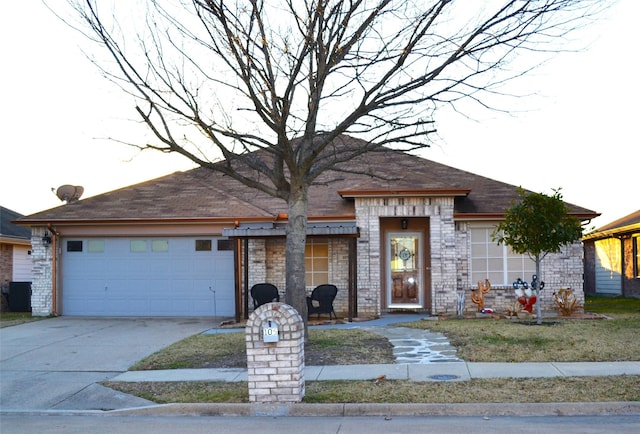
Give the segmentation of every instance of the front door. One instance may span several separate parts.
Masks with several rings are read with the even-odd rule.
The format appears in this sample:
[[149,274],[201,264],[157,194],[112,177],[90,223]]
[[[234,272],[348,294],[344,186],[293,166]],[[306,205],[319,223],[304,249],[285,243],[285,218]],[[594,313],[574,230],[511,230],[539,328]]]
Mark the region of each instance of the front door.
[[387,232],[386,240],[387,276],[387,307],[392,308],[418,308],[423,306],[422,293],[423,295],[424,282],[422,270],[424,269],[422,256],[423,248],[423,236],[422,232],[401,231],[403,232]]

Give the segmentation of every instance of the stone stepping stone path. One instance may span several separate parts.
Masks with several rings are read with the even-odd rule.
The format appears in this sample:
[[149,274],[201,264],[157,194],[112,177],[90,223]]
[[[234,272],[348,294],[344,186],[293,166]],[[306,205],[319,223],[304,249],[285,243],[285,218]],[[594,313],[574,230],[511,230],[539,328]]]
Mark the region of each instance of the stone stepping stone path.
[[443,362],[462,362],[463,360],[457,358],[457,351],[443,334],[430,331],[403,327],[383,326],[385,327],[377,327],[365,328],[370,331],[380,335],[386,337],[394,347],[393,351],[396,358],[396,363],[403,364],[421,364]]

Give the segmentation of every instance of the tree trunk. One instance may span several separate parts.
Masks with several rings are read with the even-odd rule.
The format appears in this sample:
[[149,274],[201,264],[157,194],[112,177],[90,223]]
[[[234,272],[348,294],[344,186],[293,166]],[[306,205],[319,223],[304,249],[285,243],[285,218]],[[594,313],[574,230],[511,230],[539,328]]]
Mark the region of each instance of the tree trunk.
[[537,282],[535,290],[536,298],[536,307],[537,319],[536,324],[541,325],[542,323],[542,314],[541,305],[540,290],[540,286],[542,281],[541,276],[541,271],[540,267],[541,259],[538,254],[535,258],[536,270]]
[[305,342],[307,338],[307,317],[306,292],[305,253],[306,241],[308,204],[307,187],[301,183],[297,185],[292,180],[291,191],[288,203],[288,220],[286,234],[286,250],[285,254],[286,262],[286,292],[285,299],[286,303],[290,305],[300,314],[304,321],[305,337]]

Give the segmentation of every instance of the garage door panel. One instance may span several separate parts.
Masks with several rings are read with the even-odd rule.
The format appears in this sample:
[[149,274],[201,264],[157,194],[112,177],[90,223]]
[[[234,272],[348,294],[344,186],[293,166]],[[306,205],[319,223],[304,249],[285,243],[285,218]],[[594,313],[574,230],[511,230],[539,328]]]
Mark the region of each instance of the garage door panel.
[[63,311],[84,311],[83,315],[103,315],[105,310],[105,282],[100,279],[79,278],[77,279],[71,279],[67,281],[67,285],[70,295],[63,299],[62,307]]
[[[62,313],[66,315],[145,316],[232,316],[235,311],[233,268],[233,251],[216,251],[217,242],[213,238],[211,251],[196,251],[194,238],[175,238],[163,239],[154,244],[167,251],[152,251],[153,242],[149,239],[104,239],[104,249],[100,252],[63,252],[62,265]],[[146,245],[146,251],[132,251],[132,244],[141,250]]]

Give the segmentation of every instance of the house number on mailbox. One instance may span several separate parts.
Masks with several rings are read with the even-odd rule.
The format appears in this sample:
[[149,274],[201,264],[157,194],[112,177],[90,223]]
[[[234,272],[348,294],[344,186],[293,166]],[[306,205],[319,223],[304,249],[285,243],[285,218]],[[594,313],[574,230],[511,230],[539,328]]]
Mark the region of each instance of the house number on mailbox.
[[279,342],[278,324],[270,320],[268,320],[266,324],[263,324],[262,332],[263,338],[264,343],[274,342]]

